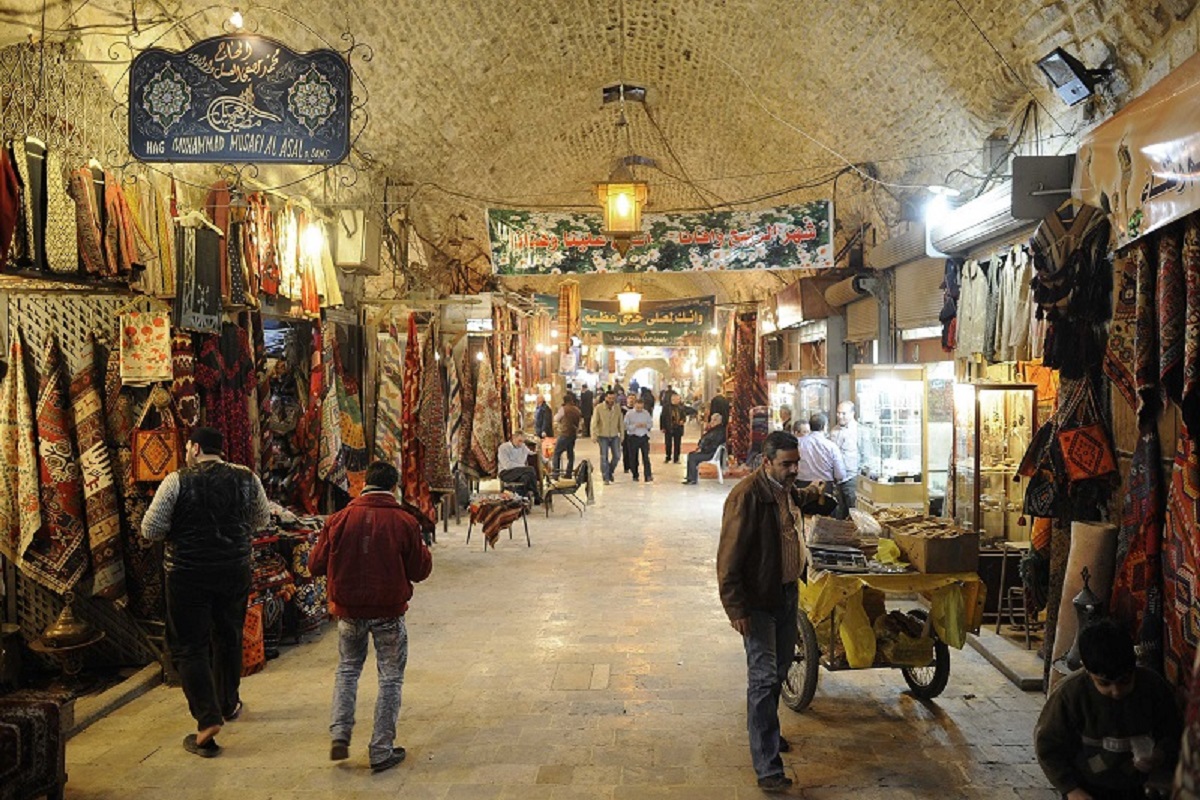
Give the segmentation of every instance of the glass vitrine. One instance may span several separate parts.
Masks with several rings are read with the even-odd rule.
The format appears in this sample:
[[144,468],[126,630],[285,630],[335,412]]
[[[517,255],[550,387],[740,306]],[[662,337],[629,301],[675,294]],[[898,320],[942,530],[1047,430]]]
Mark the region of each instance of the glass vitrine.
[[860,473],[858,488],[860,504],[867,508],[889,505],[908,505],[924,510],[927,506],[928,472],[925,462],[927,447],[926,411],[927,403],[926,371],[924,366],[896,365],[881,366],[857,365],[853,368],[853,396],[859,421]]
[[806,419],[815,412],[822,411],[828,414],[832,425],[835,421],[835,410],[832,405],[832,379],[827,377],[812,377],[799,379],[797,388],[796,419]]
[[954,518],[962,528],[980,533],[981,542],[989,543],[1028,541],[1031,529],[1022,523],[1025,480],[1016,477],[1016,470],[1037,426],[1037,390],[1035,384],[1015,383],[966,383],[955,386],[954,440],[955,456]]

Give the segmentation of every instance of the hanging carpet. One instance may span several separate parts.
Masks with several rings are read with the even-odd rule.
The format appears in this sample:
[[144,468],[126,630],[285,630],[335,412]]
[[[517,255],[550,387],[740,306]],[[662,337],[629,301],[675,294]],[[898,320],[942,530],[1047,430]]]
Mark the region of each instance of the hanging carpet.
[[1173,684],[1180,687],[1189,677],[1200,633],[1200,545],[1197,540],[1200,532],[1200,455],[1186,427],[1180,434],[1168,496],[1165,526],[1163,564],[1165,642],[1164,647],[1165,676]]
[[95,371],[93,341],[90,335],[84,351],[84,365],[70,382],[70,398],[75,426],[75,436],[80,456],[79,462],[82,475],[86,526],[92,569],[92,594],[113,602],[119,609],[127,605],[124,564],[121,543],[120,502],[114,480],[113,467],[105,437],[105,417]]
[[71,590],[87,572],[88,560],[82,478],[71,433],[71,421],[64,361],[55,336],[49,335],[46,341],[35,413],[38,439],[38,466],[43,524],[19,563],[23,571],[45,586],[60,594]]
[[317,475],[323,480],[347,492],[349,487],[342,446],[341,408],[336,383],[335,351],[336,347],[336,331],[333,323],[327,323],[322,334],[322,358],[324,395],[321,402],[319,453],[317,465]]
[[1137,266],[1134,257],[1119,254],[1114,260],[1115,301],[1103,366],[1104,372],[1132,409],[1137,409],[1136,384],[1134,377],[1137,293]]
[[320,509],[320,491],[318,471],[323,414],[322,409],[324,392],[323,341],[320,324],[313,324],[309,374],[308,396],[304,412],[296,431],[296,447],[299,453],[298,461],[301,465],[298,483],[300,500],[307,514],[318,514]]
[[13,335],[7,372],[0,386],[0,553],[13,562],[19,561],[42,526],[42,519],[37,474],[32,468],[37,458],[36,425],[27,378],[22,338],[19,333]]
[[458,473],[461,457],[461,438],[463,409],[462,404],[462,387],[460,381],[458,360],[452,353],[446,362],[447,366],[448,404],[449,402],[448,419],[446,429],[446,443],[450,468],[453,473]]
[[408,323],[403,378],[402,437],[400,474],[404,501],[414,506],[429,520],[437,520],[424,465],[424,446],[421,436],[419,414],[422,381],[421,348],[415,315],[410,313]]
[[1176,402],[1180,402],[1182,391],[1182,375],[1186,302],[1185,279],[1182,258],[1182,245],[1181,228],[1177,223],[1160,230],[1157,235],[1158,278],[1157,304],[1159,324],[1159,377],[1169,397]]
[[1182,409],[1185,422],[1191,430],[1200,430],[1200,215],[1194,213],[1185,219],[1182,262],[1185,274],[1185,286],[1186,304],[1184,327],[1184,357],[1182,371]]
[[756,406],[766,405],[765,386],[761,385],[755,357],[757,314],[751,313],[736,316],[735,344],[733,349],[734,395],[730,417],[727,423],[727,437],[730,453],[736,463],[745,463],[749,455],[751,440],[751,409]]
[[461,469],[474,470],[473,460],[471,456],[471,447],[475,410],[475,375],[477,363],[471,357],[468,337],[463,337],[455,347],[451,355],[458,366],[461,402],[458,457]]
[[171,369],[173,377],[171,391],[176,417],[181,428],[181,435],[186,438],[199,423],[200,415],[199,397],[195,380],[195,353],[191,334],[178,330],[171,338]]
[[340,460],[345,470],[349,494],[356,497],[361,493],[365,483],[365,478],[368,462],[362,411],[357,383],[352,376],[346,374],[340,355],[340,350],[335,342],[333,354],[335,369],[335,385],[339,415],[341,454]]
[[389,326],[389,331],[377,333],[378,355],[378,377],[376,396],[375,458],[394,464],[399,470],[402,433],[402,373],[403,367],[401,351],[394,327]]
[[484,359],[479,360],[475,401],[475,410],[472,427],[471,453],[481,476],[493,476],[496,471],[498,447],[503,440],[501,406],[501,400],[491,362],[485,350]]
[[431,326],[422,348],[423,374],[420,391],[418,434],[422,444],[424,478],[432,490],[451,491],[454,486],[444,432],[446,416],[445,397],[440,371],[440,361],[435,358],[437,335],[436,326]]

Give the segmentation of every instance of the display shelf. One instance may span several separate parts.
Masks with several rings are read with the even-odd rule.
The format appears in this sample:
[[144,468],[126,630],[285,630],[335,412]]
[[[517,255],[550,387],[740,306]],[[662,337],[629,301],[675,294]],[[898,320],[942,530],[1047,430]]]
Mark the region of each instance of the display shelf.
[[925,508],[928,502],[927,429],[925,424],[927,407],[926,372],[923,366],[879,366],[857,365],[853,369],[853,397],[857,411],[860,429],[861,474],[857,482],[860,496],[871,505],[903,505]]

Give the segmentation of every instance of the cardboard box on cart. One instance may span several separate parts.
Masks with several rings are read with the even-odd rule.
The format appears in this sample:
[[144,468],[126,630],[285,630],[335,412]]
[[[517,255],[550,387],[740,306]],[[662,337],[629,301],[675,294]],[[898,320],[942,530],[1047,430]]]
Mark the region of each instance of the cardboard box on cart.
[[894,531],[893,537],[906,560],[922,573],[943,573],[974,572],[978,569],[979,555],[979,537],[977,533],[960,533],[956,535],[924,536]]

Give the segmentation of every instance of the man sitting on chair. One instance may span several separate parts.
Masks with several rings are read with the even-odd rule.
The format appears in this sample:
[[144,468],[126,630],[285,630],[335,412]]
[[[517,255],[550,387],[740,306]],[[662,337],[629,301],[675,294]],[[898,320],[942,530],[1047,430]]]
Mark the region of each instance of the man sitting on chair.
[[726,442],[726,428],[722,416],[718,413],[713,413],[710,417],[708,427],[698,443],[697,449],[687,455],[686,479],[682,482],[686,484],[698,484],[698,469],[700,464],[711,460],[719,447]]
[[499,478],[503,484],[520,484],[521,488],[518,493],[534,499],[535,504],[541,504],[541,499],[538,484],[537,472],[534,467],[528,466],[528,458],[531,452],[524,442],[524,432],[516,429],[513,433],[510,441],[502,443],[498,449],[498,460]]

